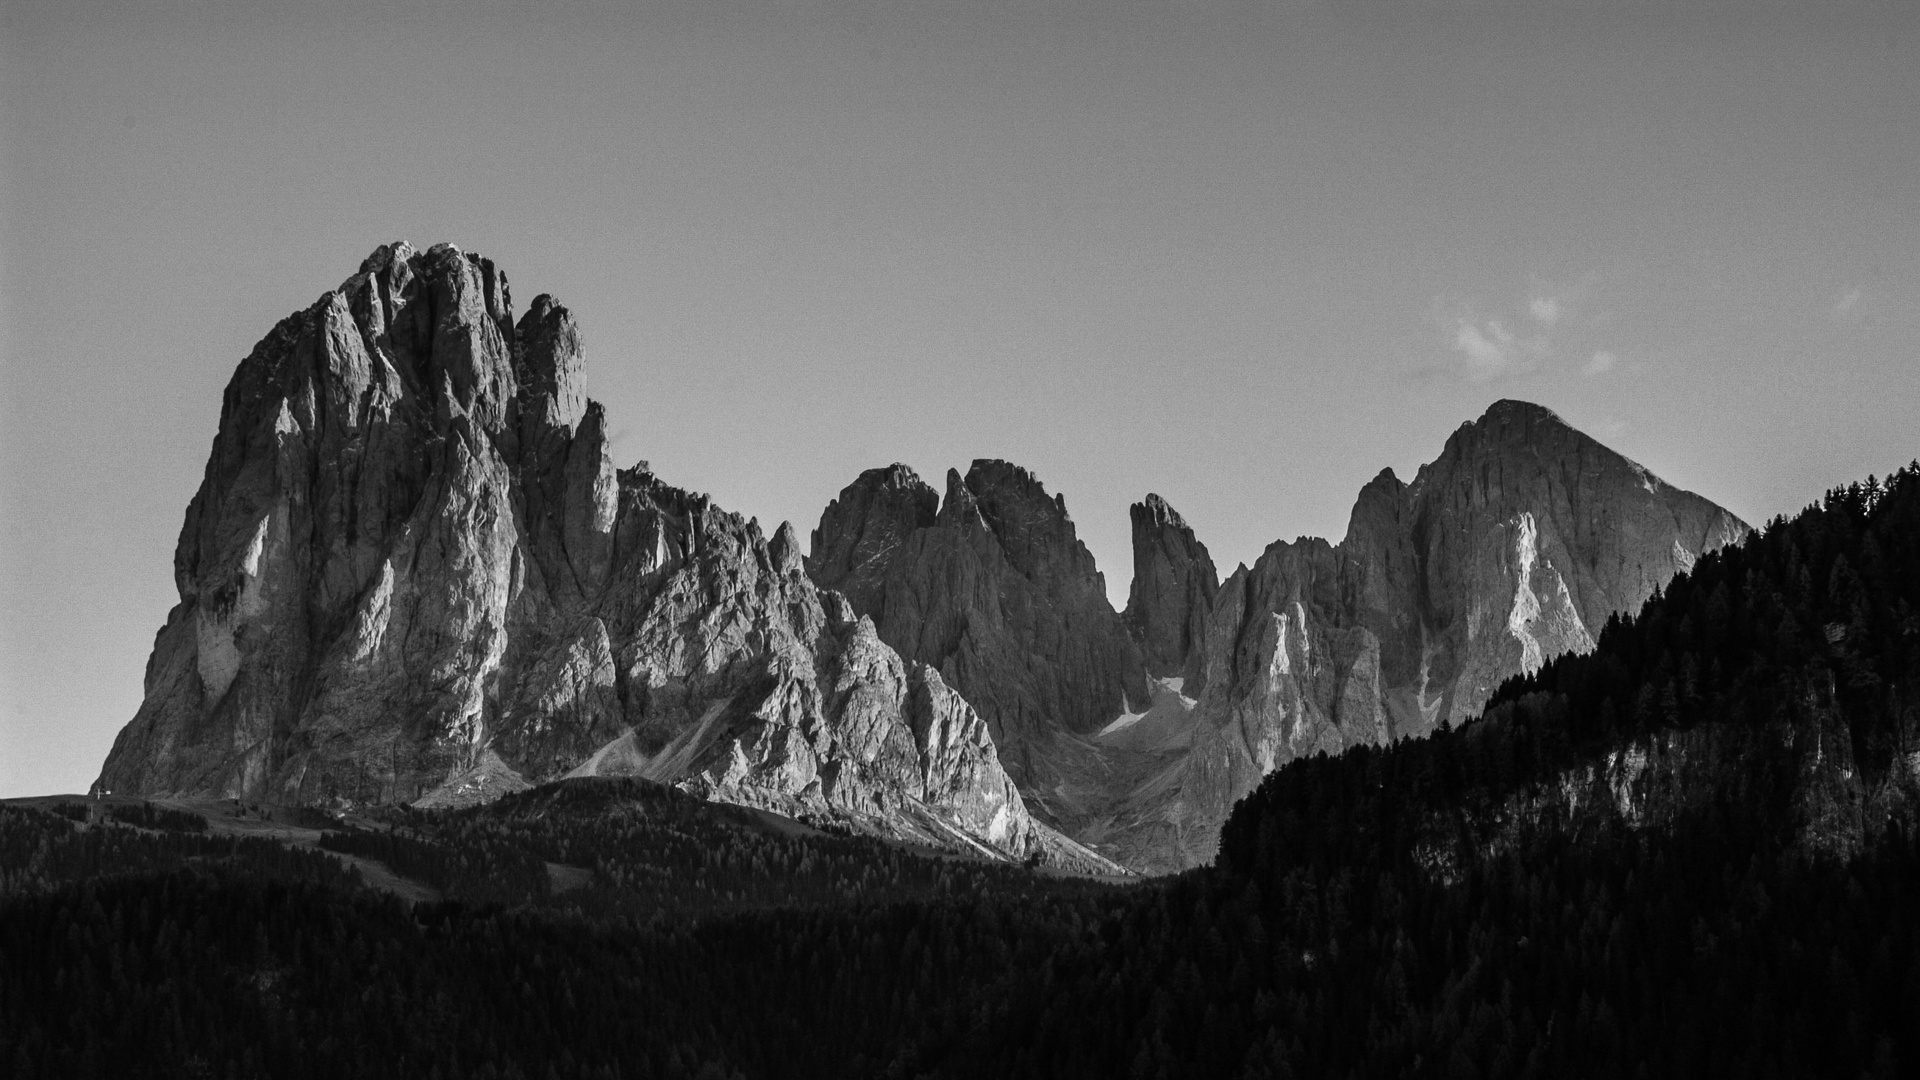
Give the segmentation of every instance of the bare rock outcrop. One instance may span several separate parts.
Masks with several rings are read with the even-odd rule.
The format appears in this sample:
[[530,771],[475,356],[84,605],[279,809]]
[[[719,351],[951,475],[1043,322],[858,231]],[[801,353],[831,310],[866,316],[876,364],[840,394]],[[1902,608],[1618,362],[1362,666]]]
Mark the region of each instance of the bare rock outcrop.
[[1136,868],[1167,870],[1207,861],[1229,809],[1268,772],[1291,758],[1428,733],[1441,723],[1472,719],[1504,678],[1534,670],[1562,651],[1588,651],[1609,616],[1632,611],[1702,554],[1743,538],[1748,526],[1698,495],[1675,488],[1534,404],[1503,400],[1453,434],[1439,458],[1407,485],[1385,470],[1362,490],[1342,544],[1311,538],[1271,545],[1252,568],[1239,567],[1218,590],[1203,650],[1205,670],[1190,747],[1176,781],[1157,792],[1158,807],[1134,807],[1136,827],[1111,850]]
[[1183,679],[1182,693],[1197,695],[1204,679],[1203,649],[1212,607],[1220,585],[1210,554],[1177,511],[1155,493],[1130,508],[1133,561],[1132,586],[1123,619],[1139,645],[1151,675]]
[[998,759],[988,725],[932,666],[901,657],[848,601],[809,580],[791,526],[767,539],[756,524],[638,469],[612,467],[603,410],[584,395],[581,335],[566,309],[543,295],[516,322],[505,276],[488,261],[445,244],[422,253],[402,243],[377,250],[351,278],[275,328],[235,370],[203,482],[188,508],[174,562],[180,600],[157,637],[140,710],[118,737],[97,786],[156,795],[242,797],[297,803],[459,802],[570,774],[631,772],[722,799],[952,848],[1096,867],[1101,861],[1032,819]]
[[1150,696],[1139,651],[1106,596],[1104,579],[1077,533],[1061,497],[1050,496],[1030,472],[1002,461],[978,460],[964,477],[949,469],[944,499],[904,464],[866,471],[826,509],[814,534],[806,569],[818,585],[844,592],[857,611],[872,618],[882,639],[905,656],[934,668],[985,717],[1003,763],[1029,797],[1044,800],[1055,771],[1051,758],[1056,735],[1090,734]]

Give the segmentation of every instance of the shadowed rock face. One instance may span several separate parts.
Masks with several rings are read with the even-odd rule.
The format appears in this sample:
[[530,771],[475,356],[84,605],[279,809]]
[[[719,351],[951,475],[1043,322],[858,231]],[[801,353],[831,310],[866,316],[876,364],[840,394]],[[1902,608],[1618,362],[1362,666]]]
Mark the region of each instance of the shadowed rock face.
[[505,276],[488,261],[443,244],[423,253],[402,244],[381,248],[351,278],[275,328],[235,370],[202,485],[189,506],[174,561],[180,599],[157,638],[140,710],[119,736],[97,783],[113,791],[317,802],[462,802],[571,773],[626,772],[677,784],[708,796],[959,848],[1019,857],[1038,851],[1069,863],[1085,854],[1033,821],[997,758],[987,725],[929,665],[902,659],[850,604],[809,581],[790,526],[765,539],[757,525],[639,470],[612,468],[601,407],[583,396],[581,335],[566,309],[543,295],[515,322]]
[[1125,711],[1126,702],[1145,703],[1149,696],[1139,652],[1106,597],[1104,581],[1058,496],[1052,496],[1025,470],[1002,461],[979,460],[964,477],[950,469],[943,501],[904,464],[866,471],[827,508],[813,536],[807,571],[820,586],[845,592],[857,612],[872,618],[882,639],[905,656],[934,666],[987,720],[1006,768],[1030,795],[1048,787],[1050,743],[1055,735],[1094,732]]
[[1407,485],[1385,470],[1362,490],[1341,545],[1310,538],[1271,545],[1251,569],[1242,566],[1219,588],[1204,643],[1204,674],[1191,750],[1162,808],[1138,812],[1141,825],[1111,850],[1139,868],[1173,869],[1209,860],[1228,810],[1269,771],[1293,757],[1428,733],[1443,720],[1457,724],[1476,715],[1499,683],[1567,650],[1589,651],[1609,616],[1631,612],[1698,556],[1744,537],[1748,526],[1700,496],[1674,488],[1537,405],[1503,400],[1453,434],[1439,458]]
[[[1385,470],[1361,490],[1341,544],[1308,538],[1276,545],[1218,585],[1210,556],[1178,514],[1156,495],[1132,507],[1135,575],[1125,618],[1114,620],[1091,557],[1075,537],[1063,506],[1025,472],[1002,462],[977,462],[965,479],[950,472],[944,500],[903,465],[865,472],[824,513],[806,565],[817,583],[842,590],[901,654],[933,665],[985,715],[1004,761],[1033,808],[1074,837],[1137,869],[1171,871],[1211,859],[1226,812],[1270,770],[1296,756],[1421,734],[1474,716],[1500,682],[1567,650],[1587,650],[1610,615],[1629,612],[1701,554],[1741,538],[1747,526],[1703,498],[1674,488],[1535,405],[1505,400],[1457,432],[1410,486]],[[1147,673],[1157,679],[1150,695],[1134,682]]]
[[1203,651],[1211,609],[1220,584],[1210,555],[1178,513],[1157,494],[1151,494],[1130,508],[1134,570],[1129,600],[1122,618],[1140,646],[1148,670],[1155,676],[1183,678],[1185,694],[1196,695],[1204,681]]

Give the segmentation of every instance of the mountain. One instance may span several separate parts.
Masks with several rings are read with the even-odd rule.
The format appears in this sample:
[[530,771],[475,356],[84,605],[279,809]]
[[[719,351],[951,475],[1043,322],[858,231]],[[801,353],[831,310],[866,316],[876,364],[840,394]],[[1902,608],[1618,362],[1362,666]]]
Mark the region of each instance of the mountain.
[[252,798],[284,803],[461,805],[566,775],[636,775],[714,798],[958,850],[1100,863],[1031,819],[980,718],[933,667],[901,658],[844,599],[810,582],[791,526],[765,537],[757,524],[658,480],[644,464],[618,471],[609,460],[604,411],[585,397],[581,333],[568,310],[544,295],[516,320],[505,275],[489,261],[444,244],[421,253],[403,243],[379,248],[353,276],[277,326],[234,371],[202,484],[188,508],[174,560],[179,601],[156,638],[140,710],[118,737],[95,786],[115,792]]
[[1776,1076],[1895,1077],[1920,1067],[1920,841],[1920,462],[1886,482],[1849,485],[1798,516],[1704,557],[1656,590],[1636,613],[1604,620],[1588,653],[1567,653],[1494,689],[1482,716],[1424,737],[1289,761],[1231,811],[1213,864],[1140,901],[1078,953],[1064,947],[1020,987],[994,987],[1011,1004],[923,1074],[937,1076]]
[[1140,870],[1172,871],[1208,861],[1231,805],[1287,759],[1425,734],[1476,715],[1498,684],[1565,652],[1587,652],[1609,616],[1630,612],[1698,558],[1746,535],[1747,526],[1703,497],[1675,488],[1535,404],[1504,400],[1456,431],[1409,485],[1385,469],[1361,490],[1341,543],[1309,538],[1277,544],[1220,583],[1208,549],[1167,501],[1153,494],[1131,509],[1135,575],[1125,613],[1113,615],[1092,557],[1077,540],[1063,504],[1026,471],[1000,461],[977,461],[964,480],[950,472],[945,501],[903,464],[868,471],[839,494],[814,531],[806,569],[821,587],[839,589],[901,655],[934,666],[989,722],[1004,762],[1034,811],[1072,837]]
[[341,1077],[417,1075],[728,1077],[1631,1077],[1914,1076],[1920,1053],[1920,462],[1888,481],[1853,485],[1676,575],[1634,615],[1609,618],[1588,654],[1565,654],[1495,690],[1481,716],[1431,735],[1288,761],[1235,807],[1211,866],[1121,886],[904,852],[893,846],[811,833],[768,815],[699,803],[635,779],[570,780],[463,810],[383,810],[314,825],[223,803],[170,808],[117,799],[0,805],[0,953],[10,958],[0,1056],[18,1077],[135,1073]]
[[1126,808],[1137,826],[1126,834],[1122,858],[1137,865],[1164,870],[1209,861],[1227,811],[1266,775],[1291,758],[1422,735],[1475,716],[1505,678],[1535,671],[1557,654],[1589,651],[1609,617],[1631,613],[1675,575],[1750,531],[1739,519],[1698,495],[1675,488],[1536,405],[1504,399],[1452,434],[1439,456],[1407,485],[1385,469],[1361,490],[1341,544],[1310,538],[1271,545],[1251,568],[1239,567],[1219,589],[1205,634],[1203,688],[1195,705],[1191,748],[1178,774]]
[[1181,678],[1185,693],[1197,693],[1204,677],[1203,650],[1211,611],[1220,587],[1217,572],[1209,553],[1177,511],[1158,494],[1150,494],[1130,508],[1133,567],[1132,586],[1123,619],[1141,648],[1150,676]]
[[1027,794],[1044,808],[1058,771],[1057,742],[1095,732],[1150,694],[1140,651],[1106,596],[1104,577],[1077,534],[1062,497],[1050,495],[1029,471],[999,460],[976,460],[964,477],[949,469],[944,499],[904,464],[865,471],[827,507],[813,533],[806,571],[820,587],[844,592],[855,611],[871,618],[882,640],[908,658],[934,668],[986,719],[1005,768]]

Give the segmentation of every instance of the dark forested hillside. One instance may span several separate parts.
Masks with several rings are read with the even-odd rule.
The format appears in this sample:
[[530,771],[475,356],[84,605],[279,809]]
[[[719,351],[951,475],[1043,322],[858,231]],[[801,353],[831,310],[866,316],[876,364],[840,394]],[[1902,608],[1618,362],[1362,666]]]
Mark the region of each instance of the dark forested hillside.
[[746,808],[710,803],[664,785],[631,778],[581,778],[508,796],[495,803],[456,811],[385,813],[385,828],[340,829],[322,834],[321,848],[372,858],[454,900],[470,904],[527,905],[569,916],[663,922],[770,909],[856,908],[985,891],[1006,899],[1067,885],[1012,865],[909,850],[868,837],[829,833]]
[[1634,617],[1607,625],[1592,655],[1563,658],[1502,688],[1480,719],[1430,738],[1289,763],[1234,810],[1214,868],[1120,888],[794,831],[629,781],[540,788],[484,809],[396,817],[333,829],[318,842],[416,881],[448,902],[413,905],[369,890],[320,850],[290,852],[282,864],[223,837],[163,829],[160,817],[83,825],[49,813],[0,812],[7,899],[0,911],[0,1064],[14,1076],[1228,1077],[1901,1076],[1920,1072],[1920,717],[1920,467],[1846,490],[1693,567]]
[[[323,854],[256,840],[232,842],[108,827],[85,829],[54,815],[0,807],[0,854],[36,869],[0,910],[0,1055],[10,1077],[754,1077],[872,1075],[909,1046],[951,1046],[975,1025],[984,987],[1043,967],[1064,943],[1088,937],[1125,902],[1114,888],[984,864],[967,867],[907,854],[891,886],[926,872],[941,892],[915,903],[770,904],[779,879],[767,877],[751,890],[763,907],[695,922],[676,909],[636,916],[658,891],[642,887],[626,900],[632,911],[584,918],[578,908],[521,897],[516,905],[448,901],[415,905],[365,888]],[[466,896],[478,889],[489,853],[503,869],[501,893],[527,856],[500,837],[427,839],[428,829],[337,843],[385,854]],[[886,881],[885,860],[861,860],[861,846],[838,846],[821,876]],[[107,849],[134,872],[113,874],[95,856]],[[61,888],[58,879],[90,866],[103,872]]]

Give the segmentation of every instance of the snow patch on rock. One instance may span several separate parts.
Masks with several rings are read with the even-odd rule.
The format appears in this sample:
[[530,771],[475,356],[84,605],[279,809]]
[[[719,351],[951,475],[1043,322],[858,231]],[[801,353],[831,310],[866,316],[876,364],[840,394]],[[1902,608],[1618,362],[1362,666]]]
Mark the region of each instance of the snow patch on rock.
[[1131,704],[1126,699],[1123,690],[1123,710],[1119,716],[1100,730],[1099,735],[1104,736],[1123,730],[1134,725],[1147,714],[1146,710],[1135,712],[1131,710]]

